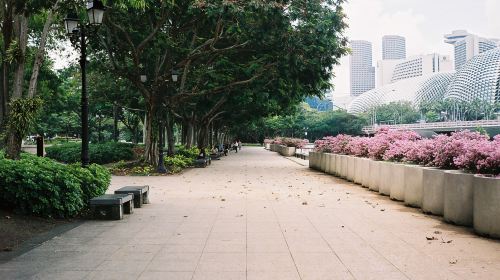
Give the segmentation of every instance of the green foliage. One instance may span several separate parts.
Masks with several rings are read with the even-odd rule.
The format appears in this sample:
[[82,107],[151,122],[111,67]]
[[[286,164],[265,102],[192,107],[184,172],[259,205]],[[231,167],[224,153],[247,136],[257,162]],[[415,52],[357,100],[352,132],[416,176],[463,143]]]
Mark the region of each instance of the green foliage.
[[182,146],[178,146],[176,151],[176,155],[180,155],[186,158],[196,159],[200,152],[199,148],[193,147],[189,149],[188,149],[184,146],[180,145]]
[[376,122],[380,124],[403,124],[416,123],[420,118],[420,112],[415,108],[411,102],[391,102],[391,103],[378,106],[374,110],[371,114],[375,114],[376,118]]
[[14,133],[23,136],[27,134],[37,117],[37,115],[43,104],[42,100],[38,98],[22,98],[14,100],[10,104],[10,109],[8,117],[8,129]]
[[192,165],[193,163],[194,158],[192,157],[187,157],[183,155],[179,154],[177,154],[173,156],[166,156],[164,159],[165,164],[168,168],[170,172],[175,173],[180,172],[181,170],[186,168]]
[[30,214],[49,217],[68,217],[76,215],[83,208],[82,192],[77,179],[65,166],[53,162],[47,159],[24,158],[18,161],[4,159],[0,160],[0,200],[3,207],[12,208],[24,214]]
[[30,154],[22,154],[21,159],[16,161],[4,158],[0,152],[0,204],[2,208],[11,209],[23,214],[56,218],[64,218],[76,216],[84,209],[89,199],[102,194],[107,190],[110,182],[110,173],[101,166],[92,165],[85,169],[75,165],[67,166],[46,158],[37,157]]
[[77,177],[80,182],[81,189],[83,193],[83,201],[88,202],[92,198],[105,194],[111,181],[111,174],[106,168],[96,164],[90,164],[87,168],[83,168],[78,164],[67,165],[73,175]]
[[[121,143],[109,142],[110,143],[96,144],[89,144],[89,155],[91,163],[104,164],[115,162],[122,160],[132,160],[134,157],[133,149],[134,145],[125,143]],[[76,163],[81,161],[81,143],[66,143],[64,144],[51,146],[46,148],[47,156],[48,157],[64,163]]]

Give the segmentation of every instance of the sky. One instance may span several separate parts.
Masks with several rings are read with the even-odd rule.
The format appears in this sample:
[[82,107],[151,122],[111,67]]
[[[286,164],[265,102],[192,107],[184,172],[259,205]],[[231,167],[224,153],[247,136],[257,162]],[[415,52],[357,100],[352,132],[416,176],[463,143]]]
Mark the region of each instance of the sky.
[[[348,19],[349,28],[345,33],[350,40],[366,40],[373,43],[373,64],[382,59],[382,35],[400,35],[406,37],[407,56],[434,53],[453,56],[453,46],[445,43],[443,35],[448,34],[455,30],[464,29],[471,33],[488,38],[500,38],[500,0],[349,0],[344,6]],[[333,97],[348,95],[350,91],[349,80],[349,57],[342,57],[340,66],[335,66],[333,82],[335,87]]]

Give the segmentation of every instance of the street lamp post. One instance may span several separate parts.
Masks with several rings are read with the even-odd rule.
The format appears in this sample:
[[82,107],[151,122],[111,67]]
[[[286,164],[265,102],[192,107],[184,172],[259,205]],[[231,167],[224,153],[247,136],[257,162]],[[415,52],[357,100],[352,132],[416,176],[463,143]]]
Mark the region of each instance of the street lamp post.
[[[157,172],[162,174],[167,173],[167,170],[164,163],[164,147],[165,143],[164,134],[164,128],[161,120],[160,119],[159,126],[159,156],[158,163]],[[177,70],[172,70],[171,74],[172,82],[175,82],[174,83],[178,81],[179,73]]]
[[82,138],[81,161],[82,167],[87,167],[89,164],[89,132],[88,101],[86,82],[86,66],[87,52],[86,48],[87,42],[86,31],[92,27],[92,26],[97,27],[101,25],[105,9],[105,7],[100,0],[89,0],[87,3],[87,9],[88,23],[86,24],[80,20],[76,13],[71,13],[64,19],[67,35],[70,36],[72,42],[77,46],[79,42],[80,52],[81,80],[82,84],[81,105]]

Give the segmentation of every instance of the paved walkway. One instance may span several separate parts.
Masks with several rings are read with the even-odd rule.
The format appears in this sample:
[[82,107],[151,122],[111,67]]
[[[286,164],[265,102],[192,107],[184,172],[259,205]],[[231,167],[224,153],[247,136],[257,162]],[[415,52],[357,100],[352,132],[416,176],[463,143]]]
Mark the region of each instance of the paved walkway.
[[355,185],[311,170],[295,162],[259,148],[244,148],[242,152],[215,162],[209,168],[190,170],[180,175],[165,177],[114,177],[111,190],[123,185],[147,184],[151,186],[151,204],[120,221],[90,221],[5,264],[0,265],[0,279],[130,279],[217,279],[302,280],[341,279],[500,279],[500,242],[476,237],[469,229],[447,225],[437,218],[431,217]]

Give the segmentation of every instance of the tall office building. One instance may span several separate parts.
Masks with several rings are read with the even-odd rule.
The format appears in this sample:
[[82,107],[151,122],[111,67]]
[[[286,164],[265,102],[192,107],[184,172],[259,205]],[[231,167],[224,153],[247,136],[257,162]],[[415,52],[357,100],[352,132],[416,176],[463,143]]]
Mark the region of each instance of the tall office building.
[[361,94],[374,88],[375,86],[375,69],[372,65],[372,45],[370,42],[362,40],[355,40],[350,42],[351,47],[350,66],[350,78],[351,96],[357,96]]
[[489,39],[483,38],[473,34],[471,34],[464,30],[457,30],[449,34],[444,35],[445,42],[454,46],[455,65],[455,69],[459,70],[464,64],[475,56],[479,54],[495,48],[498,46],[498,40],[493,39]]
[[396,35],[386,35],[382,37],[383,56],[383,60],[392,60],[405,59],[406,57],[406,41],[404,37]]

